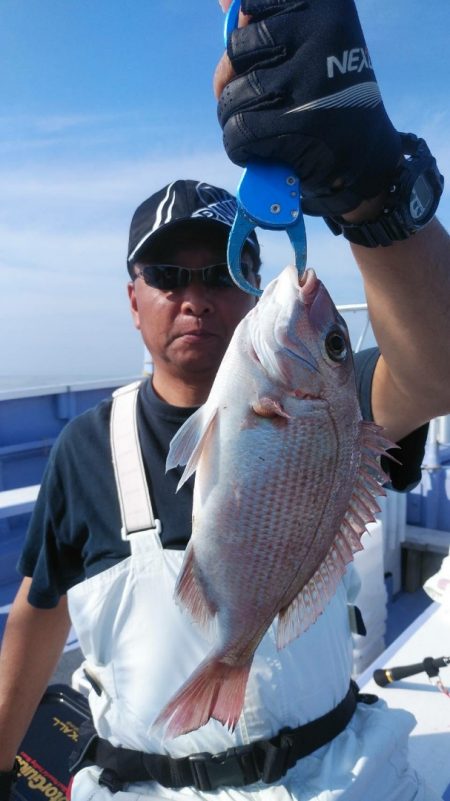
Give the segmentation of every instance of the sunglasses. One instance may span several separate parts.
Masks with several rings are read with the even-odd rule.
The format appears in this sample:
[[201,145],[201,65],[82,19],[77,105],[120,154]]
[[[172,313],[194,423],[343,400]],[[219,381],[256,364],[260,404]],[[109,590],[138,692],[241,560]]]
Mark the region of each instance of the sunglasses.
[[[194,275],[207,287],[216,289],[227,288],[236,288],[236,285],[231,277],[226,262],[201,268],[190,269],[173,265],[139,265],[139,270],[134,279],[141,277],[148,286],[162,290],[173,290],[187,287],[191,282]],[[241,264],[242,273],[248,279],[250,270],[249,265]]]

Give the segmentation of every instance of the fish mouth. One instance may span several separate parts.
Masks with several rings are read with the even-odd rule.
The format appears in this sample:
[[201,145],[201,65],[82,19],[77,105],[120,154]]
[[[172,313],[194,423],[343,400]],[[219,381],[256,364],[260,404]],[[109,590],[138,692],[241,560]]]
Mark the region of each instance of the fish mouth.
[[315,298],[320,285],[320,282],[315,272],[312,268],[307,268],[301,277],[299,277],[299,286],[301,298],[305,305],[311,305]]

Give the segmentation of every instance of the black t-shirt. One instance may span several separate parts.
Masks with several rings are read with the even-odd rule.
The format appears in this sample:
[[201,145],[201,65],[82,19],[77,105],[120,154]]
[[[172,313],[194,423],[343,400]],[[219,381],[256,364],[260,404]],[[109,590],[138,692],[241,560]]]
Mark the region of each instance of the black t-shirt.
[[[29,599],[32,604],[41,608],[52,608],[70,587],[107,569],[130,555],[130,545],[120,537],[121,522],[110,445],[110,424],[111,400],[107,400],[71,421],[62,432],[51,452],[18,567],[21,574],[33,577]],[[193,476],[175,493],[183,467],[165,472],[165,463],[171,439],[195,409],[174,407],[160,400],[153,391],[150,381],[145,381],[139,391],[137,411],[139,436],[154,514],[162,523],[161,540],[164,548],[184,549],[190,537],[191,529]],[[420,479],[420,471],[427,431],[427,425],[402,440],[402,467],[390,462],[386,465],[394,489],[404,490],[410,488]],[[378,356],[377,348],[359,353],[355,358],[356,376],[361,409],[364,419],[372,419],[370,398],[373,373]]]

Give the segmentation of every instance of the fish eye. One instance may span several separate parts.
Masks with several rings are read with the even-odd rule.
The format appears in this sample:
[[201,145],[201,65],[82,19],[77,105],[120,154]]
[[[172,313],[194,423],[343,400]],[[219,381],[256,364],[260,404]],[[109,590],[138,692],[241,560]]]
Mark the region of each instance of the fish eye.
[[329,331],[325,340],[325,346],[327,353],[332,360],[338,362],[344,361],[347,355],[347,342],[343,334],[340,329],[337,327]]

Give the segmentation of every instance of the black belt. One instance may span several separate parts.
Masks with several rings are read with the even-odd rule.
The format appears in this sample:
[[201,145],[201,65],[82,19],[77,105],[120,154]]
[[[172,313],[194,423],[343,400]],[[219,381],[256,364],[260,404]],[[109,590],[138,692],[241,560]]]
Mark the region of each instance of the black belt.
[[177,789],[182,787],[193,786],[198,790],[209,791],[222,787],[239,787],[262,781],[269,784],[278,781],[299,759],[308,755],[329,742],[345,729],[354,712],[357,702],[372,703],[377,700],[376,696],[358,694],[358,686],[352,681],[345,697],[334,709],[317,719],[295,729],[284,728],[275,737],[256,741],[248,745],[231,748],[216,754],[204,752],[177,759],[163,754],[148,754],[130,749],[113,746],[109,741],[99,738],[90,724],[90,729],[83,731],[84,723],[80,732],[82,741],[78,752],[73,755],[71,769],[72,773],[88,765],[96,765],[103,769],[98,782],[114,792],[121,790],[125,784],[146,781],[155,781],[163,786]]

